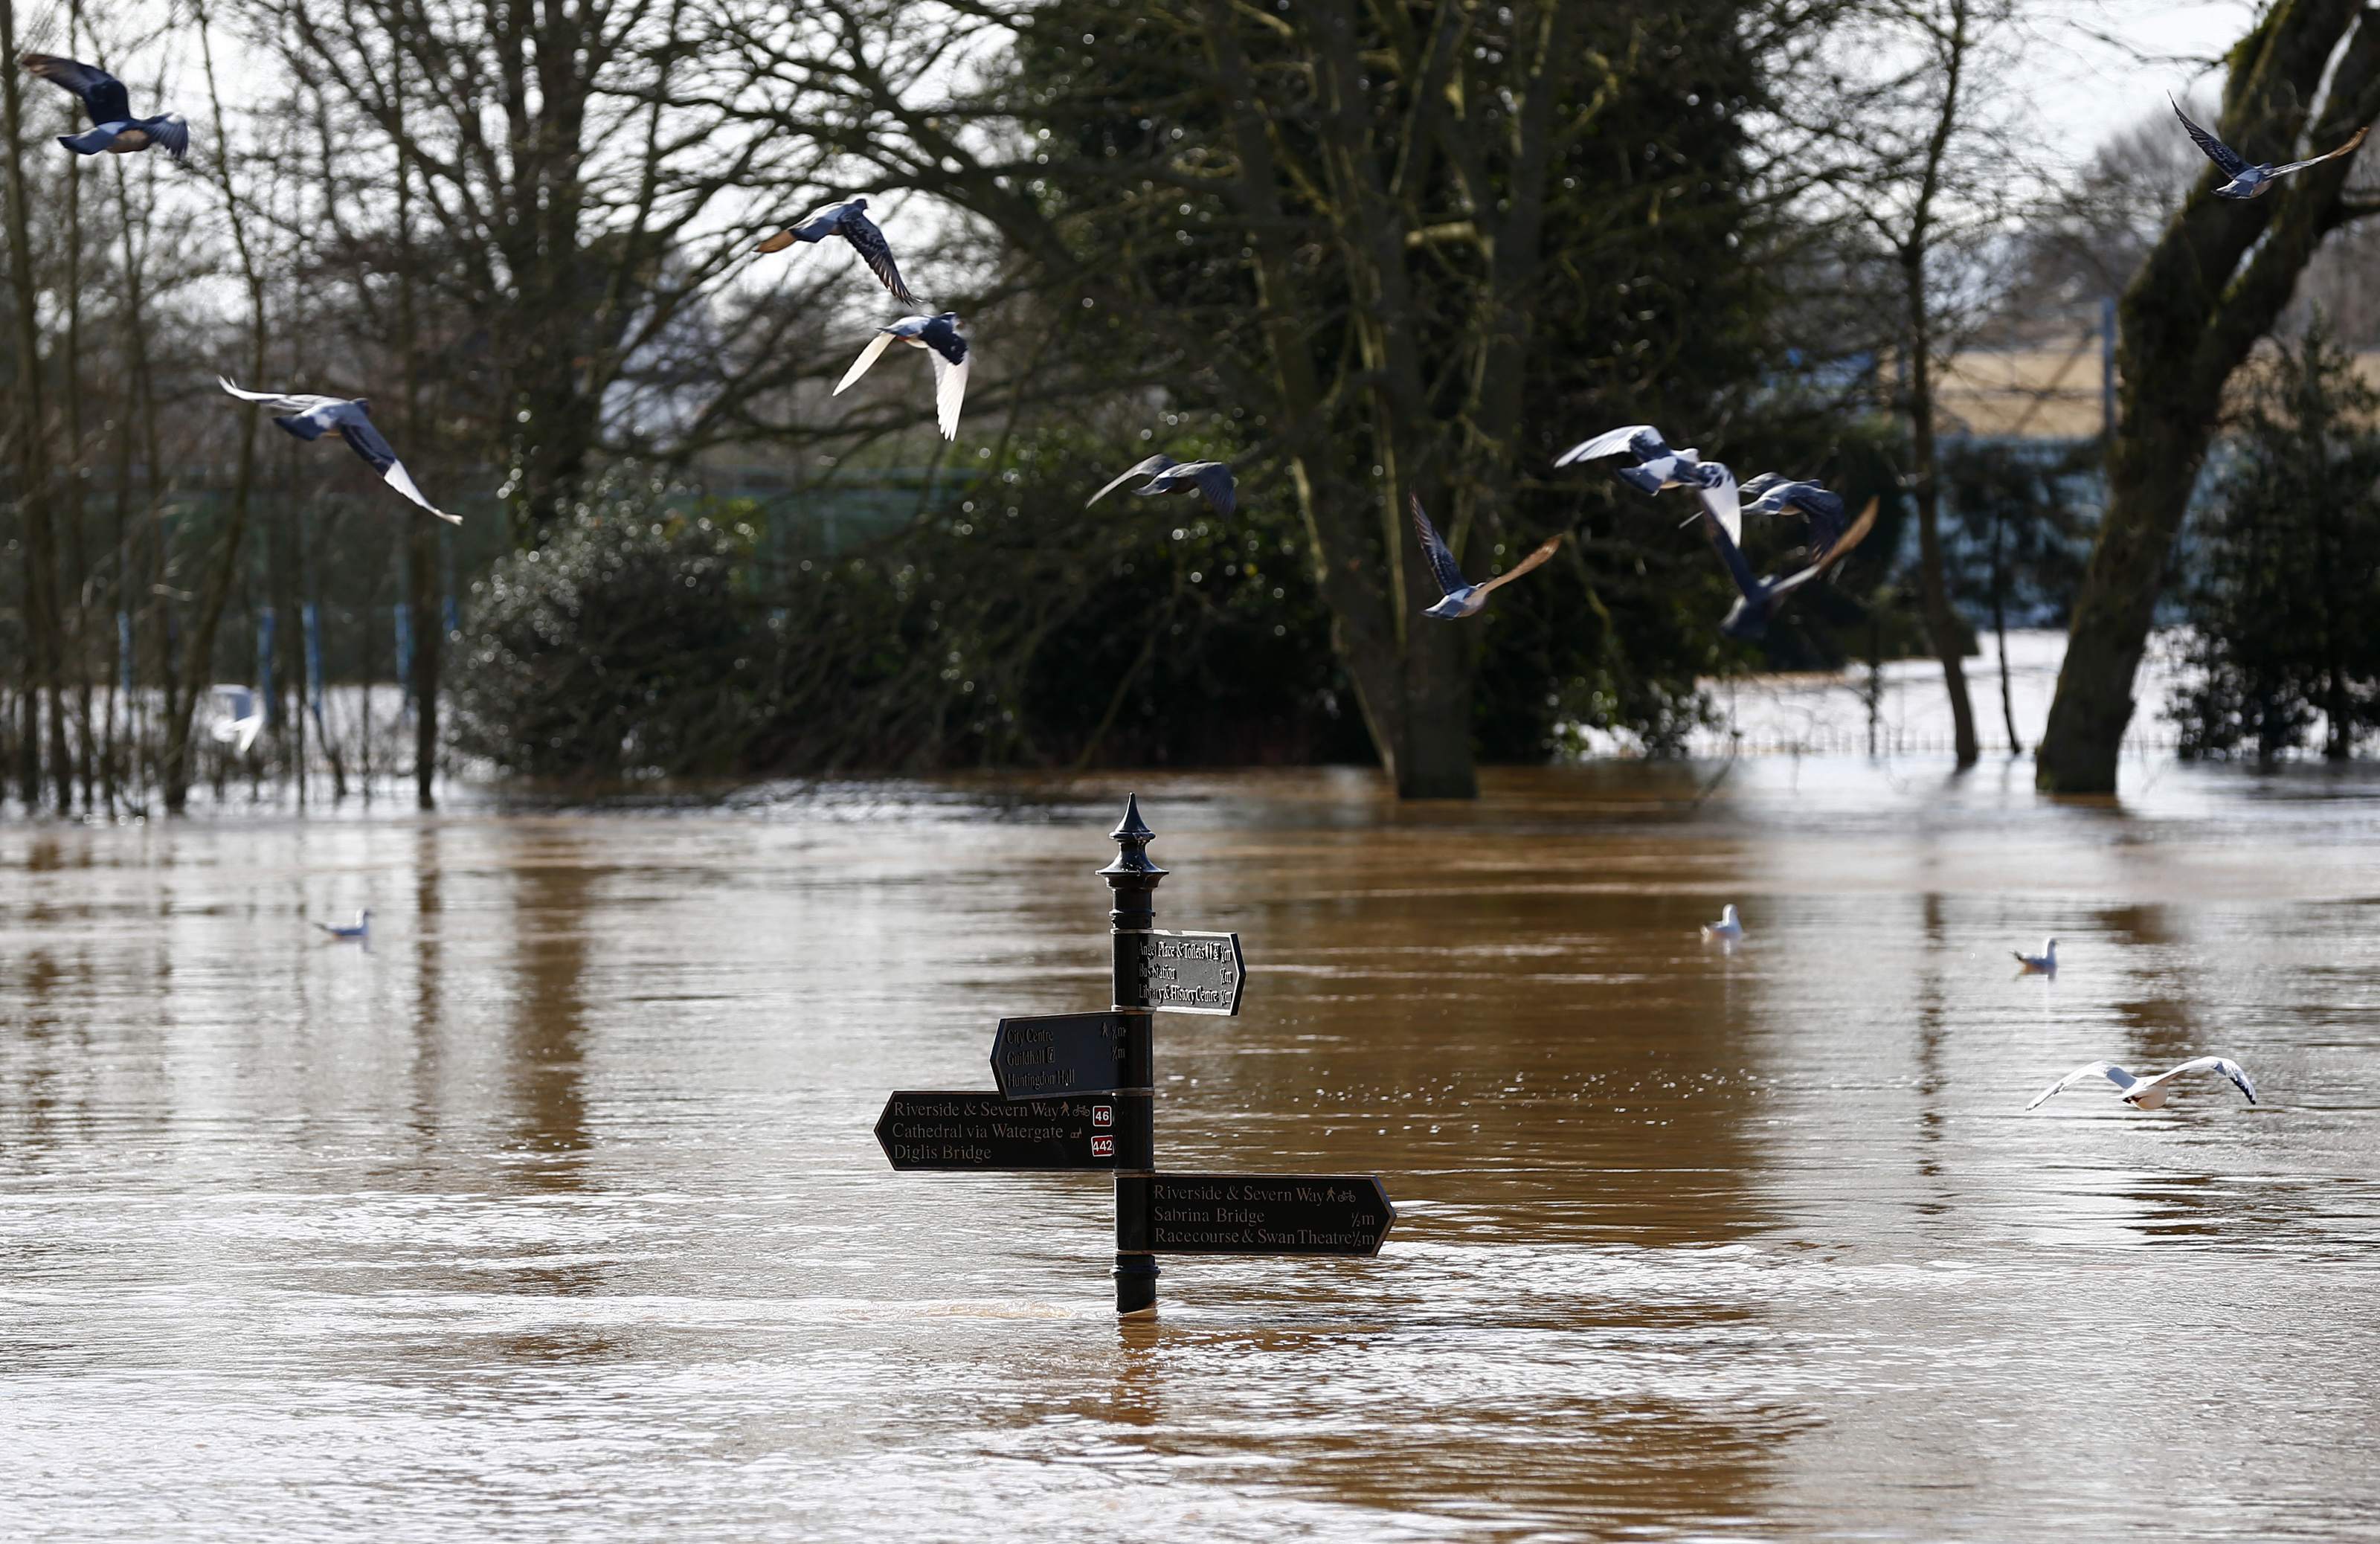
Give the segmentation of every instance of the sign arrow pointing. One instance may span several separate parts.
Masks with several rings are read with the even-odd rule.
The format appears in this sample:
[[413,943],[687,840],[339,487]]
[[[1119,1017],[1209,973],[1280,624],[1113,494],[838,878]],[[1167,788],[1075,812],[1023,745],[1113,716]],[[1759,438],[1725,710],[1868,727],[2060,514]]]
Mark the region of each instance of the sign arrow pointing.
[[1246,975],[1238,934],[1217,932],[1173,932],[1152,930],[1137,935],[1138,978],[1145,994],[1141,1000],[1153,1008],[1224,1016],[1236,1016]]
[[951,1091],[899,1091],[892,1094],[875,1128],[876,1137],[894,1170],[962,1172],[1108,1170],[1115,1165],[1116,1101],[1106,1097],[1012,1101],[986,1089]]
[[1119,1247],[1158,1253],[1375,1256],[1394,1221],[1396,1212],[1376,1175],[1159,1174],[1118,1177]]
[[1002,1097],[1018,1100],[1111,1092],[1123,1086],[1123,1019],[1112,1012],[1003,1018],[1000,1020],[990,1057],[996,1083]]

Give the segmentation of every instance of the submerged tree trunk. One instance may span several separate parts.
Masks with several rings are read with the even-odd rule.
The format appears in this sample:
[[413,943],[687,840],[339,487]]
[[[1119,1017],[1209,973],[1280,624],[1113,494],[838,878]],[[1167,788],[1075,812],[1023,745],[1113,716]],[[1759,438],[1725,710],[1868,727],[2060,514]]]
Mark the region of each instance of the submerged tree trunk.
[[1961,88],[1973,43],[1966,6],[1953,0],[1948,29],[1937,35],[1943,67],[1943,94],[1925,150],[1908,230],[1899,246],[1908,332],[1908,403],[1916,475],[1920,593],[1929,636],[1942,669],[1953,723],[1956,762],[1962,770],[1980,759],[1972,702],[1964,675],[1961,631],[1949,595],[1940,535],[1940,491],[1933,371],[1937,339],[1928,266],[1936,236],[1936,203],[1943,189],[1946,160],[1962,115]]
[[[2376,206],[2343,199],[2342,189],[2360,155],[2299,172],[2265,197],[2246,201],[2216,199],[2214,174],[2204,175],[2135,274],[2119,304],[2118,418],[2109,440],[2106,512],[2073,609],[2068,647],[2036,764],[2036,785],[2057,793],[2113,793],[2121,743],[2134,708],[2132,689],[2172,549],[2219,415],[2226,383],[2291,298],[2299,275],[2328,233]],[[2301,140],[2326,152],[2380,115],[2380,18],[2352,0],[2281,0],[2232,52],[2217,132],[2251,163],[2289,161]],[[2320,96],[2325,69],[2332,70],[2323,115],[2308,128],[2307,106]]]
[[1929,351],[1930,340],[1923,321],[1925,307],[1920,291],[1914,291],[1915,336],[1922,341],[1912,350],[1912,412],[1916,470],[1921,592],[1929,636],[1940,663],[1952,716],[1956,761],[1961,769],[1975,764],[1980,755],[1971,697],[1964,675],[1961,633],[1949,597],[1939,529],[1940,500]]
[[[409,516],[406,559],[406,603],[410,607],[410,680],[415,713],[415,781],[418,808],[434,809],[439,726],[439,671],[443,627],[437,596],[440,522],[421,516]],[[395,343],[400,363],[406,444],[419,454],[429,444],[420,402],[419,320],[412,225],[410,138],[404,130],[404,56],[400,50],[392,55],[395,122],[395,209],[398,260]]]
[[1998,674],[2004,724],[2011,757],[2022,754],[2022,748],[2013,711],[2010,670],[2008,657],[2005,593],[2006,576],[2004,555],[2005,511],[1996,508],[1993,522],[1990,590],[1992,616],[1998,655]]
[[19,462],[19,508],[25,565],[24,601],[26,648],[20,788],[30,808],[38,804],[41,793],[40,762],[46,757],[58,808],[65,812],[72,807],[72,765],[67,753],[62,683],[63,638],[55,533],[51,518],[47,432],[37,313],[37,288],[20,149],[23,132],[20,74],[14,67],[16,37],[13,0],[0,0],[0,67],[7,77],[0,85],[0,111],[4,111],[6,244],[14,303],[16,434]]
[[[191,734],[196,706],[211,671],[214,644],[242,554],[255,479],[257,454],[254,411],[242,412],[236,480],[227,521],[203,579],[180,674],[188,687],[176,702],[169,698],[163,786],[165,809],[172,814],[185,809],[192,773]],[[207,18],[202,6],[196,17],[204,70],[210,92],[217,152],[212,159],[220,182],[223,205],[249,302],[250,334],[247,368],[249,379],[261,382],[265,376],[266,321],[265,283],[249,241],[246,218],[230,173],[229,140],[213,65]]]

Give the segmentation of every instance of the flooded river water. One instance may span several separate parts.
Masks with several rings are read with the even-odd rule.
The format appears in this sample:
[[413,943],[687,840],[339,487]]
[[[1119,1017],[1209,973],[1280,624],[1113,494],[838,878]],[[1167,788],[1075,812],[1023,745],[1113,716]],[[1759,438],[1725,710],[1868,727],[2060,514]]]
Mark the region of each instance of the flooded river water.
[[[1355,772],[852,786],[757,794],[698,808],[296,820],[225,816],[148,829],[0,826],[0,1537],[909,1540],[1688,1538],[2371,1537],[2380,1512],[2380,782],[2155,771],[2119,804],[2039,801],[2022,763],[1977,772],[1781,760],[1741,763],[1697,803],[1708,769],[1613,765],[1495,774],[1478,805],[1400,807]],[[983,1087],[995,1019],[1105,1006],[1108,833],[1131,785],[1158,835],[1158,926],[1240,931],[1250,974],[1239,1018],[1160,1015],[1157,1151],[1168,1169],[1378,1173],[1401,1214],[1377,1260],[1167,1260],[1154,1322],[1115,1320],[1107,1178],[893,1173],[870,1133],[889,1089]],[[2263,1102],[2202,1077],[2153,1114],[2082,1086],[2027,1113],[2034,1091],[2087,1059],[2159,1068],[2203,1051],[2244,1062]],[[307,921],[372,907],[370,950],[323,941]],[[2018,979],[2009,950],[2057,934],[2060,977]],[[1695,934],[1731,900],[1750,937],[1729,953]]]

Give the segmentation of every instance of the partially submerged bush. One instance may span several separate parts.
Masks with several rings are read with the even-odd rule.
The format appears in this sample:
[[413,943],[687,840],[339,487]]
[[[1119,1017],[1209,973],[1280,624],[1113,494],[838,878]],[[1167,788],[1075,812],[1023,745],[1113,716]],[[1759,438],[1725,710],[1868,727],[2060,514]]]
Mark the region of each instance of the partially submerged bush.
[[701,514],[672,511],[660,482],[624,473],[605,480],[538,548],[510,554],[477,584],[452,685],[453,740],[458,748],[521,774],[601,777],[733,770],[743,763],[758,716],[753,604],[735,587],[748,537]]

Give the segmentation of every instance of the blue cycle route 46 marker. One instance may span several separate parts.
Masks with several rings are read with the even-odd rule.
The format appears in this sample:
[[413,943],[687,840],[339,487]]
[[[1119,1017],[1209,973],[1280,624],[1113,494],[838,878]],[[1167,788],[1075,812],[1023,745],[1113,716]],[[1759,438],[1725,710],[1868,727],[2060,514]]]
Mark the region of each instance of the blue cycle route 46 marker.
[[1154,833],[1142,822],[1135,796],[1112,835],[1119,856],[1099,873],[1111,889],[1112,1002],[1108,1011],[1001,1019],[991,1047],[994,1090],[896,1092],[875,1132],[895,1170],[960,1172],[1112,1171],[1115,1178],[1115,1287],[1119,1314],[1154,1313],[1159,1254],[1317,1255],[1367,1257],[1378,1253],[1396,1213],[1376,1175],[1160,1174],[1154,1154],[1153,1025],[1157,1011],[1225,1016],[1238,1014],[1246,972],[1236,933],[1160,931],[1153,927],[1153,891],[1167,872],[1147,856]]

